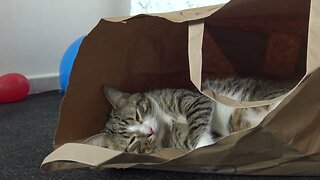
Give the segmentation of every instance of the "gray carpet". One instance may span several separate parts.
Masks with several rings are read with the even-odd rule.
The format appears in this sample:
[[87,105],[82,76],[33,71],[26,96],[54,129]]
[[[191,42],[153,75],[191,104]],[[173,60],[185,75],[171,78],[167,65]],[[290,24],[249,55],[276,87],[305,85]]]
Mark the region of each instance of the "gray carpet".
[[[59,107],[62,97],[57,90],[50,92],[29,96],[24,100],[18,103],[0,104],[0,179],[89,179],[150,179],[154,180],[159,179],[190,179],[194,180],[201,179],[269,179],[282,179],[285,177],[268,177],[236,176],[232,176],[208,174],[184,173],[160,171],[129,169],[109,169],[100,171],[88,169],[80,169],[56,172],[52,173],[42,173],[39,167],[42,161],[52,150],[52,141],[57,122]],[[314,177],[286,177],[286,179],[319,179]]]

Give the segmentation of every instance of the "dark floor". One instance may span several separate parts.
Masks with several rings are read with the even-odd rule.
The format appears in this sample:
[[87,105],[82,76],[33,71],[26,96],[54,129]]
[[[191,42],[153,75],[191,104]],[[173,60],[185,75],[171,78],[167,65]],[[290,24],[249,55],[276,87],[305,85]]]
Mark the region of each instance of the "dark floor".
[[[0,104],[0,179],[88,179],[149,179],[155,180],[158,179],[241,179],[282,179],[285,177],[268,177],[236,176],[231,176],[208,174],[184,173],[160,171],[129,169],[124,170],[110,169],[99,171],[87,169],[81,169],[64,171],[45,174],[41,172],[39,167],[42,161],[52,150],[52,141],[57,121],[59,106],[62,96],[56,91],[29,96],[21,102],[8,104]],[[294,177],[286,177],[289,179],[316,179],[318,178]]]

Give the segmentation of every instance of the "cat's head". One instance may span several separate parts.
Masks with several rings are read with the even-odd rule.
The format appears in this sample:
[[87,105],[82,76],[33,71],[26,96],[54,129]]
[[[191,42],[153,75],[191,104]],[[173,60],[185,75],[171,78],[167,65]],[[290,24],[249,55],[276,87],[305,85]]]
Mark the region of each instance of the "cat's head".
[[105,129],[102,131],[106,134],[104,138],[108,137],[109,139],[116,140],[111,143],[114,146],[110,148],[117,150],[138,153],[149,153],[153,151],[158,147],[162,137],[164,133],[164,128],[162,124],[157,120],[157,116],[156,109],[153,104],[152,100],[143,94],[139,93],[131,94],[119,91],[115,89],[108,86],[104,86],[103,90],[105,95],[113,107],[108,116]]

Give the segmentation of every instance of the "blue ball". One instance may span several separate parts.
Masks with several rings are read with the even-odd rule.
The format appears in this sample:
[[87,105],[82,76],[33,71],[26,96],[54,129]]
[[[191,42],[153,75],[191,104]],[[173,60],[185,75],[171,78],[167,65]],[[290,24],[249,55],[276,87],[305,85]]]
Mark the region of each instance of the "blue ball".
[[82,36],[75,41],[68,47],[63,56],[60,63],[60,72],[59,76],[60,86],[62,91],[65,92],[68,84],[69,82],[69,78],[74,61],[78,52],[80,46],[85,36]]

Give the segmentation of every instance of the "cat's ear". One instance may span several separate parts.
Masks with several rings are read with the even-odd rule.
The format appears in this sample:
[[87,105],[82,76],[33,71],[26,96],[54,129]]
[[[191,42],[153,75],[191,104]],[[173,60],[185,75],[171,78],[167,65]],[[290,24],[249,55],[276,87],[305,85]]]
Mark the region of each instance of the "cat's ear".
[[84,141],[82,142],[85,144],[97,146],[102,147],[109,147],[110,141],[109,143],[110,139],[108,135],[104,133],[100,133],[90,137]]
[[83,141],[84,144],[93,145],[95,146],[107,148],[115,150],[122,151],[124,150],[123,146],[121,145],[121,141],[117,140],[119,139],[118,137],[108,133],[109,132],[105,132],[103,133],[97,134],[93,136],[92,136],[87,139]]
[[104,85],[103,88],[104,93],[106,97],[114,108],[117,109],[120,105],[122,103],[130,96],[130,94],[125,92],[122,92],[107,85]]

